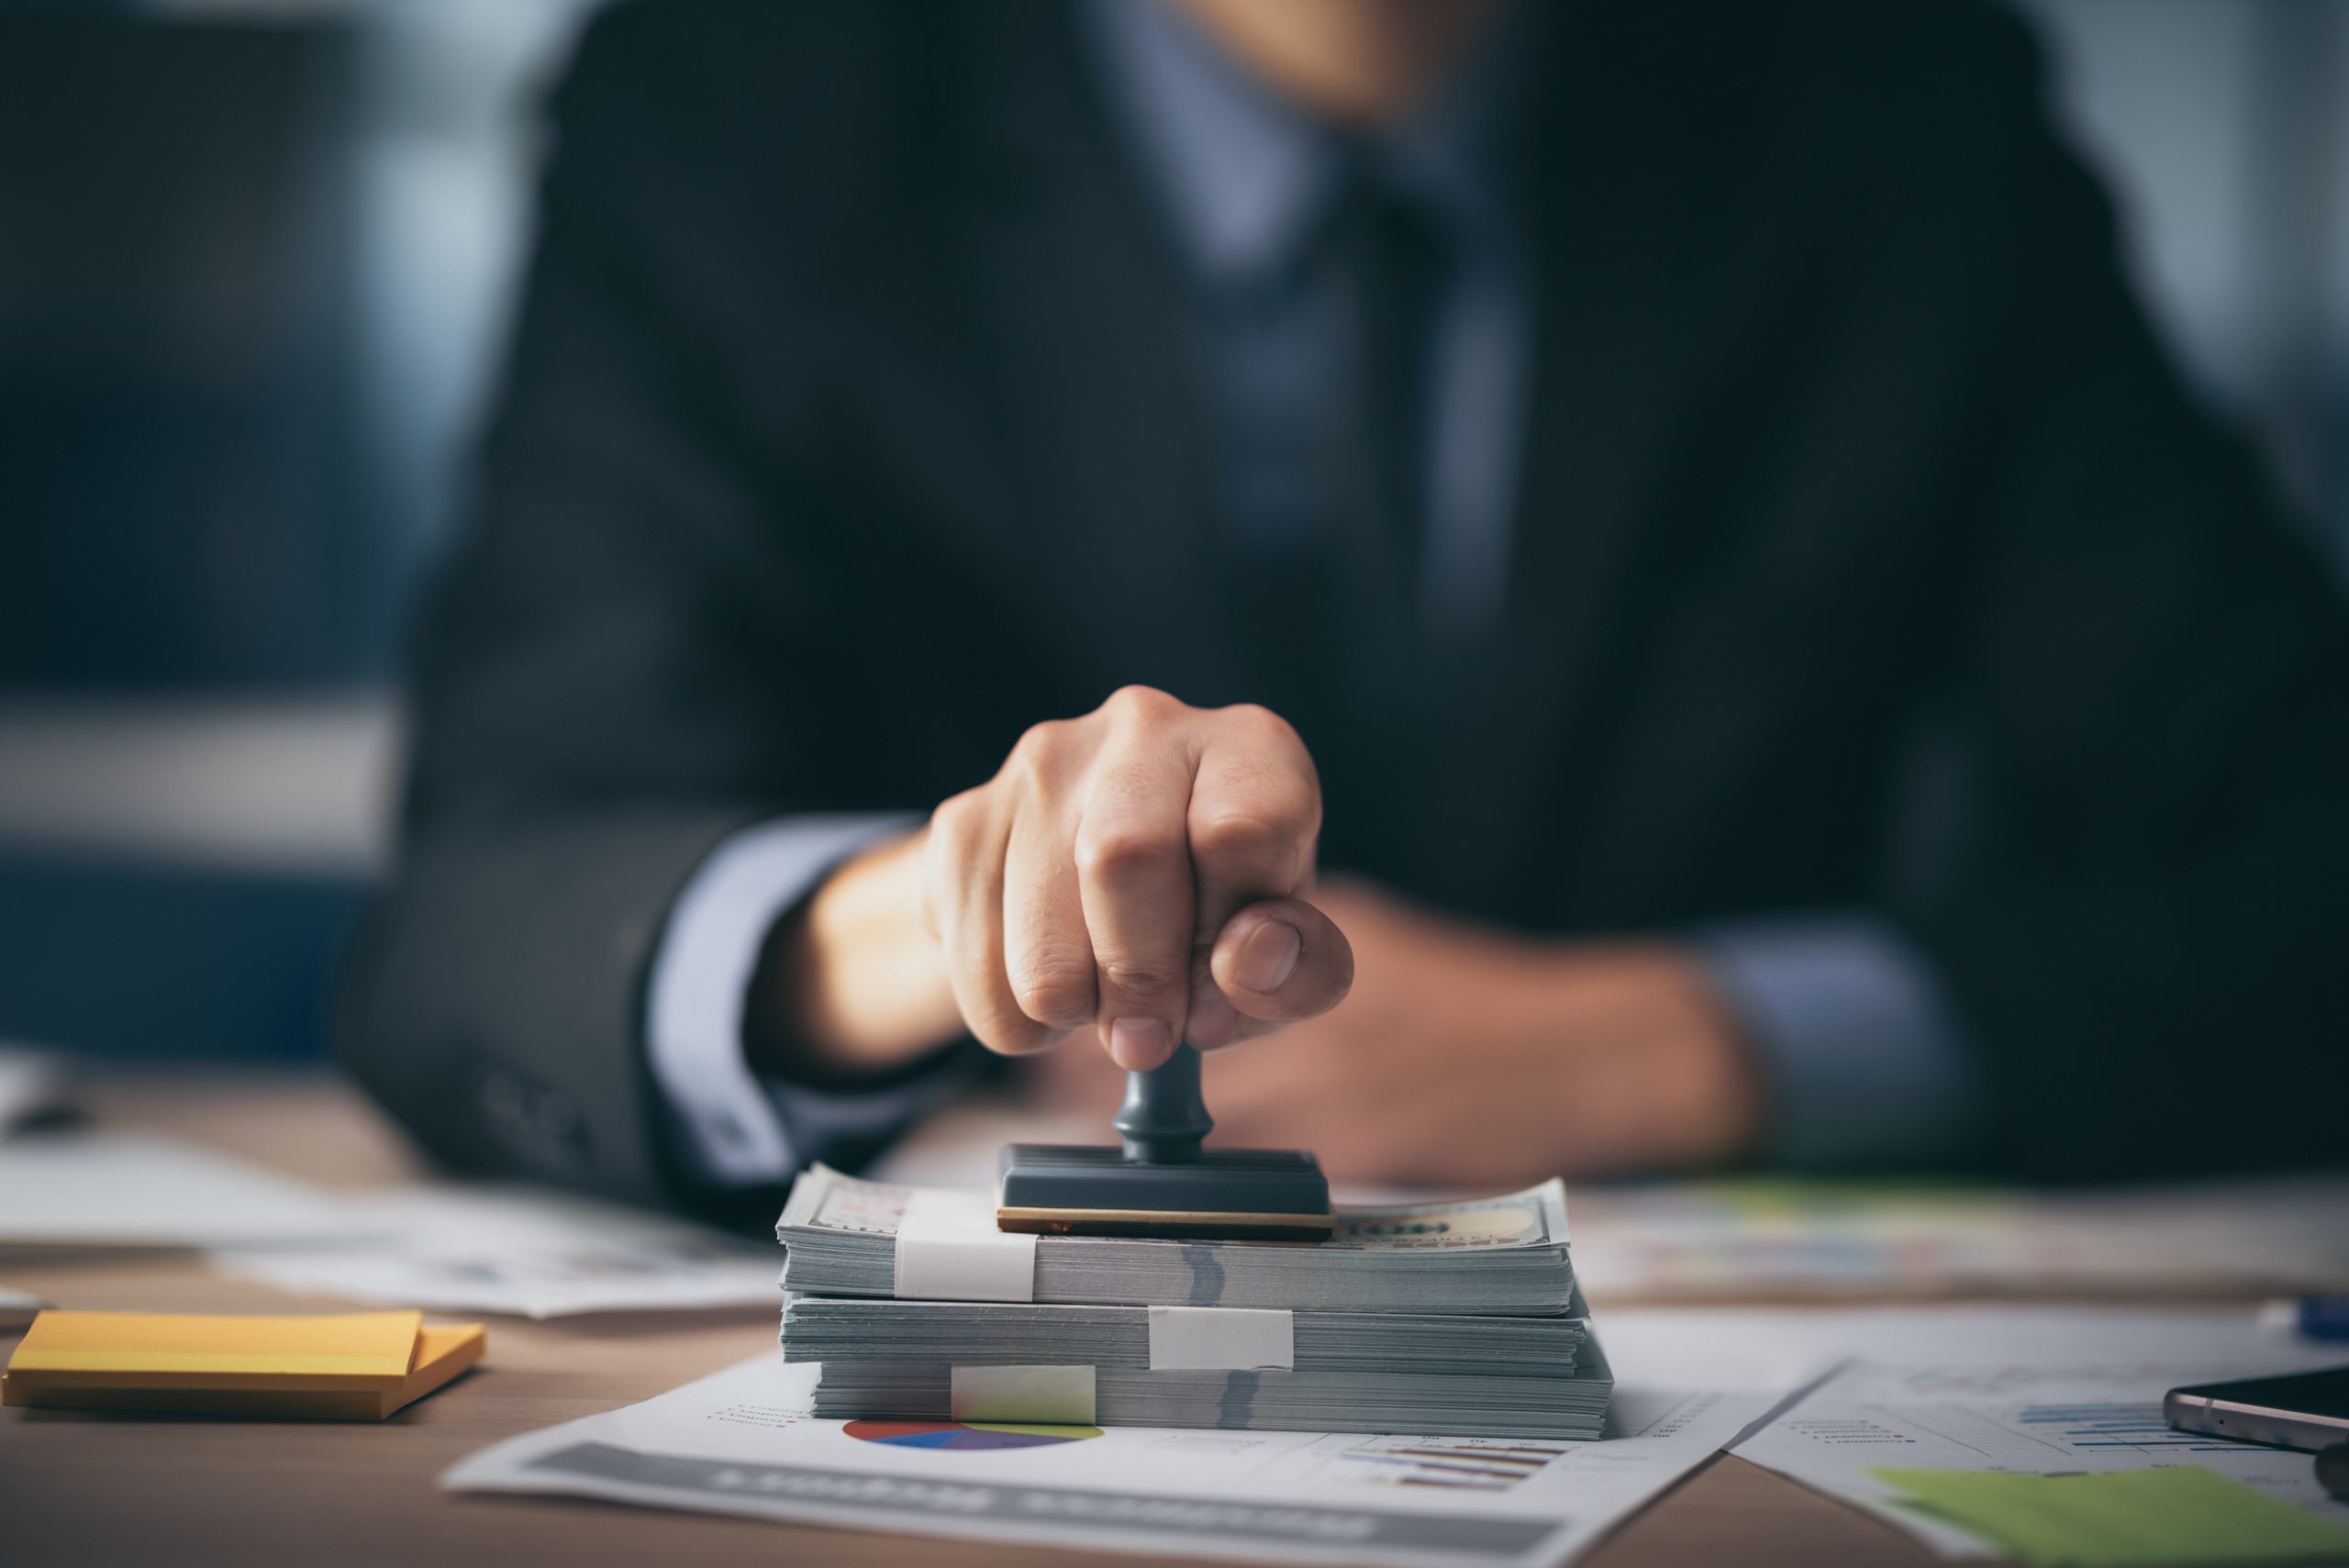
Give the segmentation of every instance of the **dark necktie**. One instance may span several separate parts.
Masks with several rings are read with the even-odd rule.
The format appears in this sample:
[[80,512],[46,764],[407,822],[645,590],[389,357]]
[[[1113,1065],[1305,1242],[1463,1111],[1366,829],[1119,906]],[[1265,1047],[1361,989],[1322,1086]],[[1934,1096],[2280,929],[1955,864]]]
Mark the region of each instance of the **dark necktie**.
[[[1366,149],[1349,149],[1341,177],[1286,274],[1297,303],[1263,336],[1251,338],[1244,317],[1227,317],[1223,391],[1238,523],[1258,549],[1232,582],[1264,681],[1252,694],[1297,723],[1330,781],[1344,780],[1346,799],[1377,820],[1391,803],[1421,792],[1413,751],[1423,743],[1428,702],[1436,698],[1419,607],[1437,316],[1450,261],[1436,217],[1388,177]],[[1278,332],[1308,328],[1321,352],[1288,355]],[[1312,366],[1309,387],[1278,373],[1251,375],[1252,350],[1273,372]]]
[[1448,259],[1433,220],[1365,157],[1356,157],[1326,217],[1307,266],[1335,341],[1307,457],[1312,467],[1313,540],[1280,619],[1294,657],[1283,682],[1297,693],[1295,720],[1323,769],[1332,830],[1349,838],[1354,823],[1402,821],[1424,795],[1429,706],[1442,698],[1419,610],[1436,327]]
[[1331,412],[1337,420],[1323,491],[1341,507],[1341,524],[1375,529],[1380,553],[1392,557],[1380,574],[1394,576],[1387,588],[1414,603],[1425,524],[1431,385],[1437,316],[1447,269],[1442,229],[1424,204],[1404,192],[1367,153],[1356,152],[1330,217],[1326,264],[1345,327],[1346,349]]

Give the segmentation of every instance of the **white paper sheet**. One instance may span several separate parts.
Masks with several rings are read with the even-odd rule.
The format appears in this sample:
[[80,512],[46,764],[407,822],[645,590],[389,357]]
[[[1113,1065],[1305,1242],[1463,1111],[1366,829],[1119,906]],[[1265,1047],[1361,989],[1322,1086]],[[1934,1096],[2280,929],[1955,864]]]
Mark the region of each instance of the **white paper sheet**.
[[2171,1430],[2159,1412],[2165,1390],[2188,1383],[2297,1371],[2349,1361],[2342,1347],[2303,1340],[2261,1327],[2254,1311],[2156,1311],[1973,1308],[1826,1315],[1814,1329],[1820,1349],[1836,1335],[1854,1360],[1733,1449],[1737,1455],[1859,1505],[1954,1556],[1997,1556],[1997,1550],[1955,1528],[1899,1507],[1898,1490],[1864,1473],[1871,1466],[1975,1469],[2044,1474],[2199,1464],[2349,1526],[2349,1506],[2329,1499],[2315,1482],[2310,1455]]
[[771,1243],[749,1241],[655,1214],[540,1189],[512,1186],[449,1184],[354,1195],[344,1205],[355,1240],[342,1246],[224,1250],[213,1254],[217,1271],[294,1292],[372,1304],[450,1311],[509,1313],[539,1318],[605,1311],[780,1306],[780,1251]]
[[20,1124],[64,1107],[66,1092],[62,1060],[54,1053],[0,1040],[0,1137],[5,1137]]
[[48,1308],[51,1304],[34,1294],[0,1286],[0,1329],[17,1329],[28,1326],[40,1311]]
[[327,1192],[298,1180],[174,1140],[143,1133],[28,1133],[0,1141],[0,1244],[50,1246],[205,1246],[345,1238],[355,1229],[351,1216]]
[[[643,1404],[510,1440],[462,1462],[442,1479],[452,1489],[580,1495],[669,1507],[1033,1545],[1296,1562],[1382,1563],[1399,1568],[1545,1568],[1567,1561],[1767,1410],[1779,1396],[1766,1389],[1708,1390],[1619,1384],[1607,1441],[1582,1442],[1119,1428],[1069,1428],[1070,1441],[1032,1433],[1030,1446],[915,1447],[871,1439],[890,1435],[887,1424],[820,1420],[807,1416],[816,1368],[766,1355]],[[1008,1444],[1022,1434],[973,1431],[963,1441]]]

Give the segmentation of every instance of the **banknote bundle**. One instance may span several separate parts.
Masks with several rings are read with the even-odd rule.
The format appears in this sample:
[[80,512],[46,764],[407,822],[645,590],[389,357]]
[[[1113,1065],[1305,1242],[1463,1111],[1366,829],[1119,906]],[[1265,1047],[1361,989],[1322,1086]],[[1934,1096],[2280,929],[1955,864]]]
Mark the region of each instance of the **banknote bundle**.
[[[1375,1313],[1532,1316],[1565,1314],[1574,1293],[1563,1184],[1553,1180],[1534,1188],[1475,1202],[1339,1207],[1337,1230],[1328,1243],[1171,1240],[1045,1236],[1036,1241],[1032,1300],[1052,1305],[1179,1305]],[[861,1181],[818,1164],[798,1179],[776,1229],[787,1251],[785,1289],[829,1296],[890,1296],[896,1292],[896,1247],[898,1224],[914,1189]]]
[[[821,1362],[814,1413],[819,1417],[943,1420],[985,1415],[1152,1426],[1419,1433],[1453,1436],[1594,1438],[1600,1432],[1612,1379],[1584,1318],[1350,1314],[1225,1308],[1042,1306],[794,1297],[785,1307],[783,1336],[786,1360]],[[1183,1364],[1197,1360],[1257,1362],[1251,1366]]]
[[1486,1200],[1341,1208],[1329,1242],[1217,1242],[1012,1235],[996,1230],[988,1196],[869,1183],[818,1166],[799,1178],[776,1230],[786,1250],[783,1342],[786,1360],[818,1363],[814,1415],[888,1421],[1131,1425],[1567,1439],[1598,1436],[1613,1383],[1572,1274],[1560,1183]]
[[[1085,1404],[1066,1410],[1031,1406],[995,1414],[1050,1418],[1058,1424],[1413,1434],[1433,1437],[1592,1440],[1602,1434],[1612,1383],[1600,1362],[1590,1376],[1575,1380],[1453,1379],[1410,1373],[1341,1374],[1259,1370],[1142,1371],[1092,1368]],[[825,1362],[812,1413],[820,1418],[941,1422],[980,1414],[956,1402],[953,1370],[935,1363]]]
[[[1152,1351],[1152,1308],[1118,1306],[1071,1306],[794,1297],[785,1307],[785,1331],[793,1360],[823,1361],[833,1357],[1015,1364],[1044,1362],[1063,1352],[1091,1365],[1146,1368]],[[1298,1312],[1289,1314],[1289,1364],[1298,1371],[1389,1372],[1407,1370],[1466,1377],[1499,1372],[1512,1375],[1550,1376],[1573,1366],[1588,1333],[1584,1319],[1567,1317],[1531,1318]]]

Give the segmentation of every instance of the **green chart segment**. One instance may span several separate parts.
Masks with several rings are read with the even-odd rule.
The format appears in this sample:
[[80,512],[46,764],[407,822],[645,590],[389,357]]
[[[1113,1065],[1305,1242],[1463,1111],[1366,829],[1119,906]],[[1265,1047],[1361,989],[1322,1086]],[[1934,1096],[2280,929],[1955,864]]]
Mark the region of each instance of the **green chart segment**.
[[971,1451],[1004,1450],[1053,1445],[1101,1437],[1101,1428],[1088,1426],[851,1420],[842,1428],[846,1435],[861,1440],[899,1447]]

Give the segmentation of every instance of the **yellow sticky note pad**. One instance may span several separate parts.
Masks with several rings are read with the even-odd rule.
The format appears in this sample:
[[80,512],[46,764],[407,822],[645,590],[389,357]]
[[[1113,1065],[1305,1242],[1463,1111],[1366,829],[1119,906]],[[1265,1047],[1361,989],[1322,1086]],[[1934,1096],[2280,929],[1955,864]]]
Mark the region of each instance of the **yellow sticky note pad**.
[[487,1340],[482,1325],[425,1327],[415,1311],[309,1317],[214,1317],[47,1311],[38,1317],[0,1376],[0,1402],[16,1406],[279,1416],[319,1419],[380,1419],[447,1383],[480,1359]]
[[1909,1495],[1909,1506],[1988,1539],[2026,1562],[2051,1568],[2121,1568],[2124,1565],[2274,1562],[2349,1557],[2349,1530],[2203,1466],[2172,1466],[2111,1473],[2044,1476],[1996,1472],[1870,1467],[1869,1473]]

